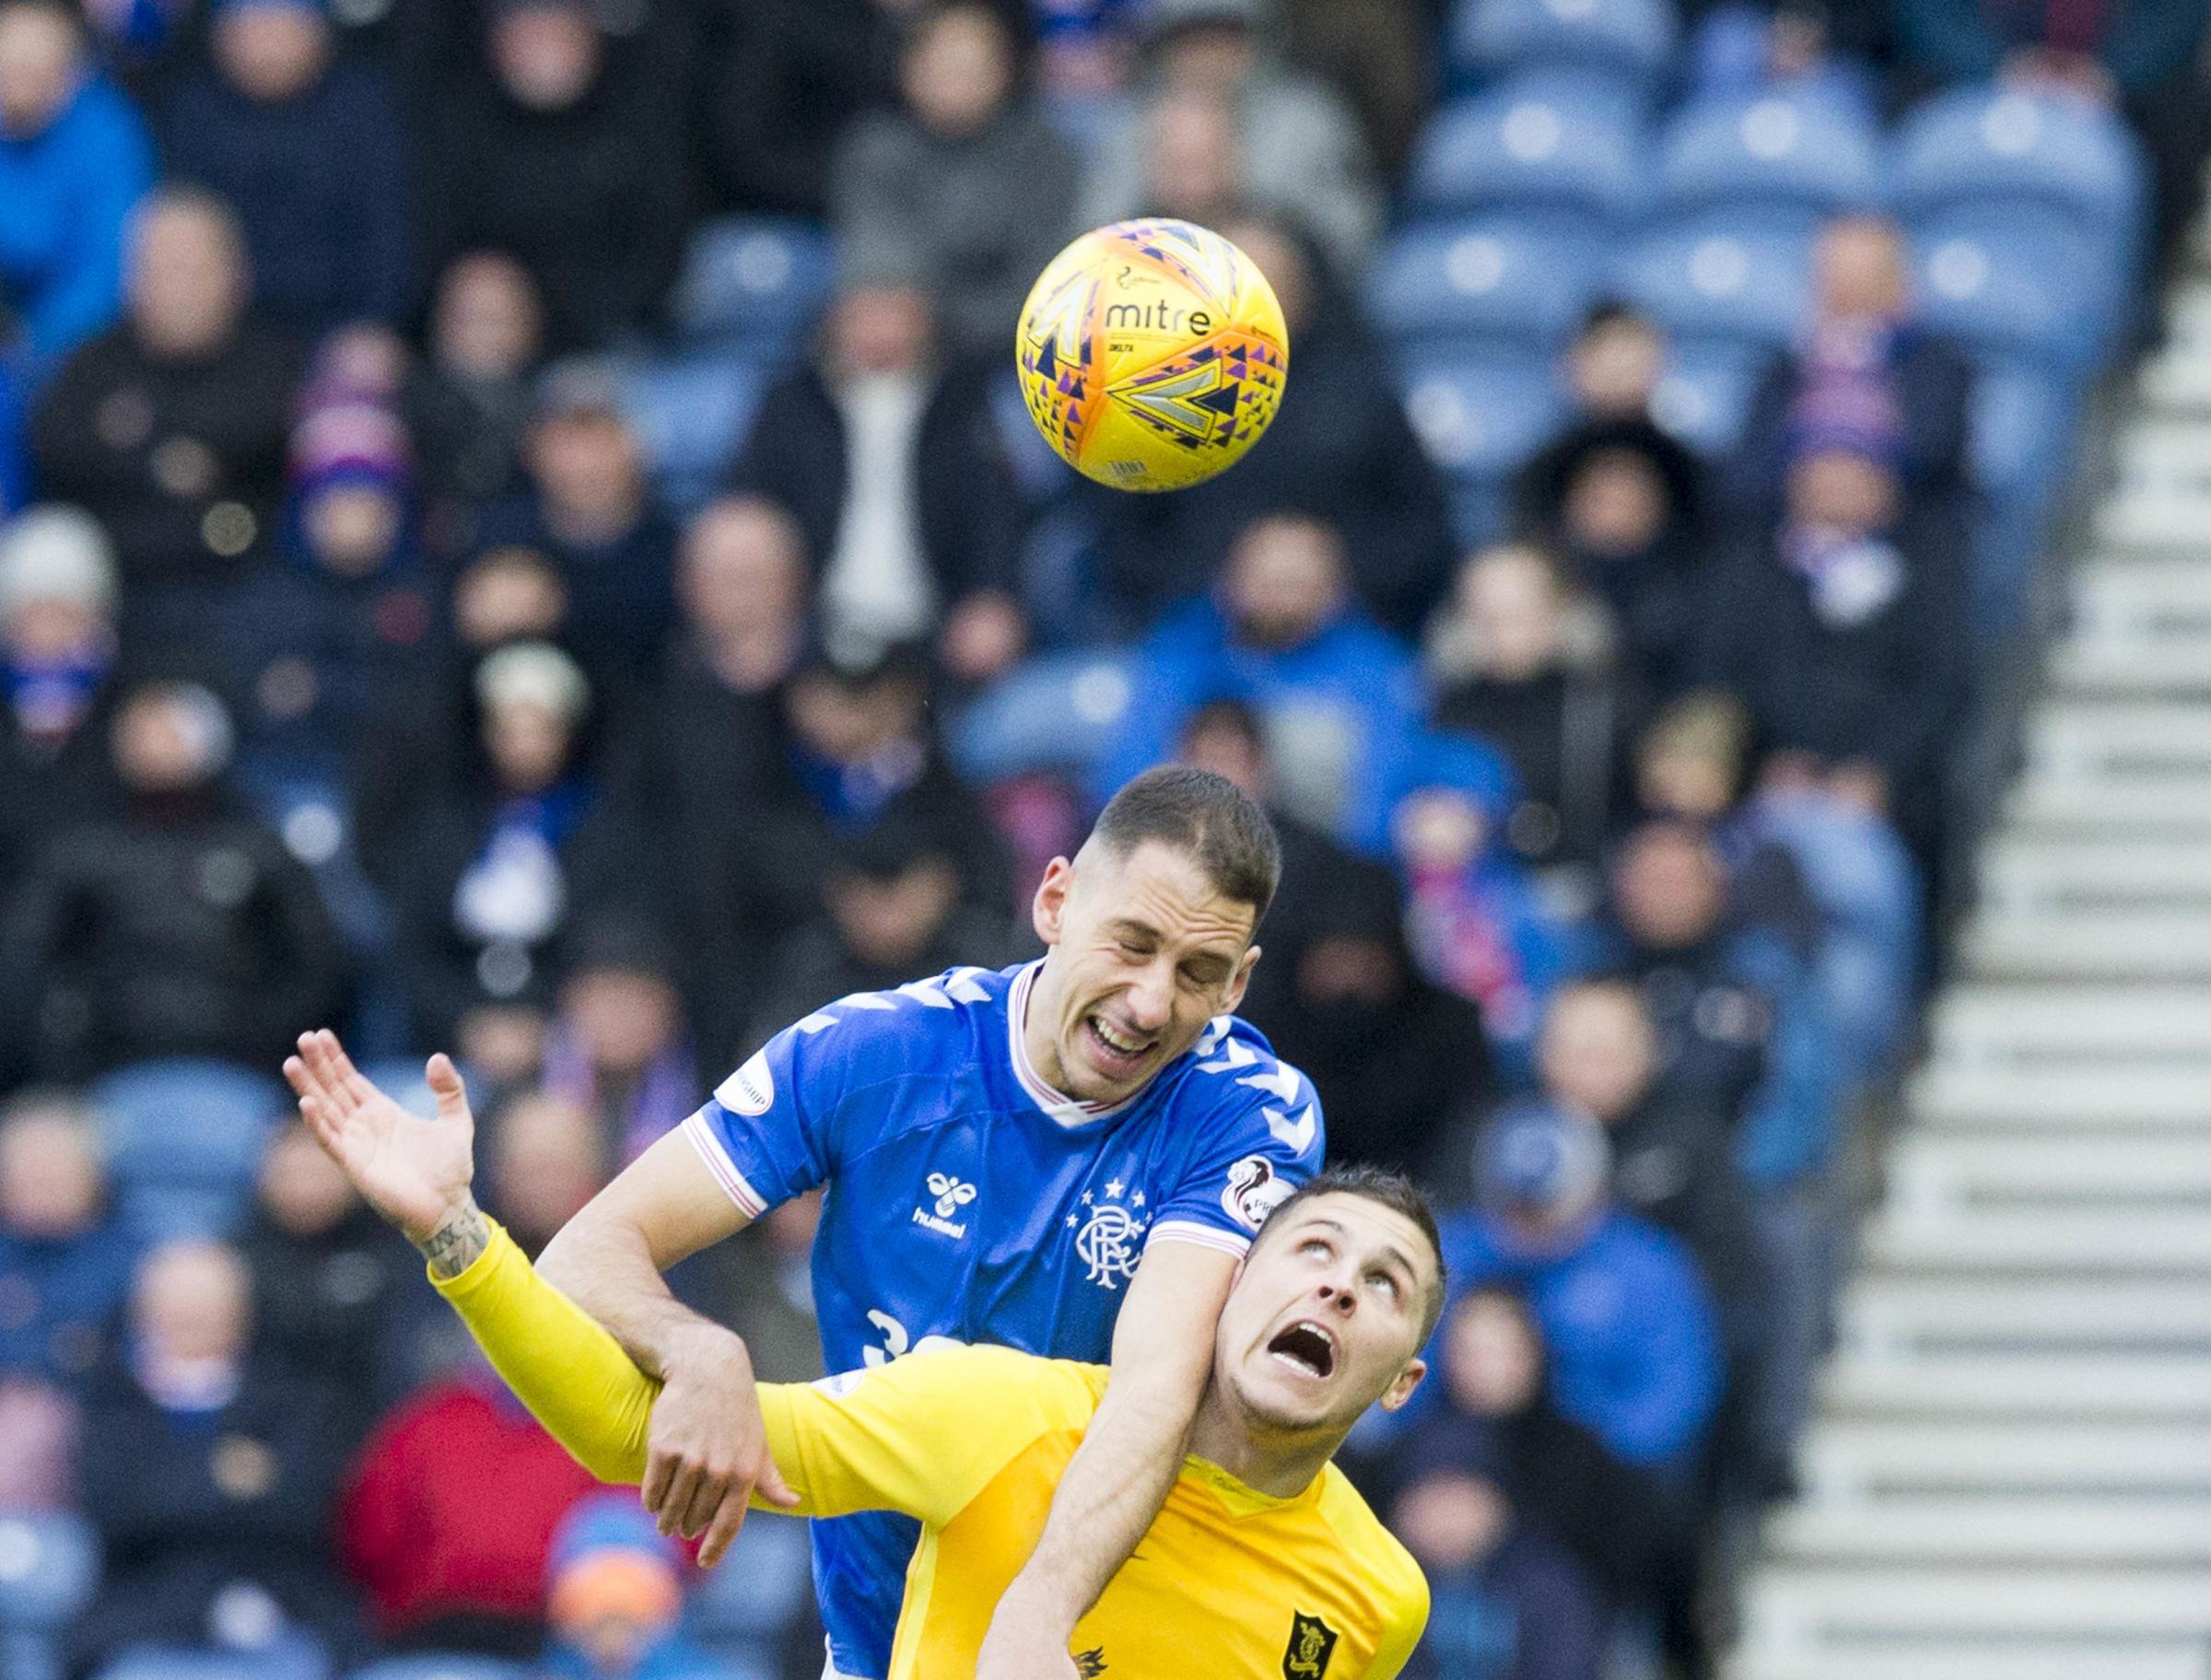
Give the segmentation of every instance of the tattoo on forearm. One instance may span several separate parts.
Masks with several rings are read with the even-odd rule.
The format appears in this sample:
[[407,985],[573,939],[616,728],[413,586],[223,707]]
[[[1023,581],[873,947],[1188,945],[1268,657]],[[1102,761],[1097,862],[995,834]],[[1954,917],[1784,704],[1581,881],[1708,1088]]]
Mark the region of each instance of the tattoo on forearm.
[[482,1212],[472,1197],[416,1246],[427,1260],[433,1274],[441,1278],[455,1278],[487,1250],[491,1231]]

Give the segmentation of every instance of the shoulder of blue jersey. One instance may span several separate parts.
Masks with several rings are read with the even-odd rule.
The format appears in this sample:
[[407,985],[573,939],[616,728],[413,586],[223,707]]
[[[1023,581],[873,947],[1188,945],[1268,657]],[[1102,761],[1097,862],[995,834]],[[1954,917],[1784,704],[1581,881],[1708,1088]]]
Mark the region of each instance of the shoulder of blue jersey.
[[1235,1016],[1220,1016],[1211,1021],[1192,1053],[1183,1098],[1215,1114],[1248,1114],[1255,1123],[1246,1135],[1257,1138],[1261,1124],[1267,1136],[1296,1157],[1317,1156],[1325,1141],[1319,1100],[1313,1085],[1298,1068],[1277,1056],[1265,1035]]

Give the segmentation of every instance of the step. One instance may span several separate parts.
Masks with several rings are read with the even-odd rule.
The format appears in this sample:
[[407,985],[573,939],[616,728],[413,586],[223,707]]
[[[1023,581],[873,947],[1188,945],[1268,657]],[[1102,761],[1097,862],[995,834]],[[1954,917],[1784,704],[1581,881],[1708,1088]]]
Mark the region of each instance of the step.
[[2179,488],[2130,487],[2127,492],[2109,497],[2099,509],[2095,530],[2100,542],[2129,549],[2184,554],[2203,551],[2206,531],[2211,531],[2211,492]]
[[[1810,1500],[1826,1500],[1941,1490],[1974,1489],[2023,1494],[2032,1490],[2197,1492],[2211,1498],[2211,1433],[2194,1428],[2140,1422],[1846,1420],[1821,1418],[1815,1422],[1798,1447],[1797,1463]],[[2206,1603],[2206,1628],[2211,1630],[2211,1602]]]
[[1832,1503],[1808,1502],[1774,1512],[1761,1536],[1770,1555],[1786,1560],[1862,1566],[1923,1561],[1931,1565],[2089,1565],[2211,1566],[2211,1499],[2133,1499],[2104,1497],[1916,1497]]
[[2211,774],[2211,703],[2179,701],[2099,701],[2066,699],[2041,707],[2028,721],[2025,735],[2029,767],[2064,778],[2138,770],[2153,776]]
[[2194,905],[2211,909],[2211,841],[2160,839],[2059,839],[2039,835],[2008,835],[1983,847],[1978,879],[1983,904],[1997,908],[2153,903],[2161,905]]
[[1943,1418],[2121,1419],[2211,1422],[2211,1359],[2112,1358],[2094,1360],[2009,1356],[1957,1356],[1874,1359],[1849,1355],[1828,1364],[1819,1380],[1822,1403],[1831,1415],[1845,1418]]
[[2028,770],[2005,800],[2006,822],[2011,830],[2084,832],[2147,838],[2153,835],[2204,837],[2211,834],[2211,782],[2198,784],[2164,776],[2118,777],[2091,767],[2085,775],[2070,767],[2046,765]]
[[2211,912],[2122,910],[2038,914],[1991,906],[1959,931],[1959,952],[1966,967],[1980,977],[2030,979],[2211,980]]
[[2158,409],[2166,414],[2191,414],[2211,412],[2211,358],[2197,351],[2176,348],[2166,351],[2144,368],[2139,383],[2140,394]]
[[[2211,577],[2192,561],[2127,559],[2098,557],[2076,568],[2069,579],[2076,636],[2123,631],[2134,632],[2184,626],[2197,630],[2211,629]],[[2189,429],[2190,449],[2202,451],[2193,470],[2201,477],[2211,477],[2211,419]]]
[[1908,1133],[1892,1145],[1885,1166],[1889,1208],[1920,1208],[1937,1211],[1961,1205],[2035,1204],[2206,1198],[2206,1212],[2211,1212],[2211,1138],[1964,1138],[1939,1134]]
[[2120,1354],[2211,1356],[2211,1292],[2194,1281],[2084,1281],[2039,1278],[1960,1279],[1860,1276],[1846,1288],[1838,1309],[1843,1347],[1874,1361],[1922,1357],[1982,1356],[2096,1358]]
[[[2203,1639],[2211,1623],[2211,1569],[2027,1570],[1921,1568],[1831,1570],[1798,1566],[1776,1566],[1755,1576],[1746,1595],[1747,1648],[1800,1650],[1816,1639],[1898,1640],[1912,1635],[1997,1642],[2046,1639]],[[1895,1680],[1923,1680],[1922,1671],[1915,1667],[1889,1670]]]
[[2211,693],[2211,636],[2159,636],[2154,638],[2112,636],[2071,640],[2051,651],[2050,671],[2053,685],[2066,693],[2088,696],[2136,697],[2155,695],[2189,696]]
[[1932,1004],[1931,1021],[1935,1054],[1944,1058],[2062,1062],[2068,1058],[2211,1063],[2211,986],[2076,986],[2023,984],[1970,984],[1953,987]]
[[2199,1071],[2182,1067],[2026,1067],[1962,1058],[1927,1064],[1913,1077],[1908,1089],[1908,1105],[1916,1121],[1932,1131],[1997,1133],[2057,1131],[2148,1133],[2211,1126],[2211,1085]]
[[1882,1209],[1866,1222],[1864,1262],[1879,1272],[2056,1275],[2094,1274],[2112,1277],[2195,1277],[2211,1289],[2211,1218],[2197,1210],[2120,1211],[2106,1208],[2086,1213],[1976,1208],[1951,1212]]
[[1977,1645],[1962,1651],[1948,1642],[1859,1641],[1795,1655],[1767,1651],[1744,1651],[1729,1659],[1721,1668],[1722,1680],[2211,1680],[2211,1663],[2199,1641],[2177,1639],[2144,1647],[2137,1642]]

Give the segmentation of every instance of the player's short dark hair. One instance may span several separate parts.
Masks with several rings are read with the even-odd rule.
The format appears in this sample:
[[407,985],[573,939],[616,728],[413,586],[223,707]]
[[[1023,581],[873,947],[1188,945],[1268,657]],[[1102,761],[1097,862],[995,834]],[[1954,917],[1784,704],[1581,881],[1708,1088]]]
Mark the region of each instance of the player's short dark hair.
[[1426,1195],[1406,1175],[1369,1164],[1331,1167],[1306,1182],[1271,1210],[1261,1229],[1259,1242],[1297,1206],[1327,1195],[1350,1195],[1372,1201],[1406,1219],[1421,1231],[1433,1255],[1435,1271],[1423,1308],[1420,1342],[1424,1346],[1441,1319],[1447,1291],[1447,1273],[1437,1220]]
[[1254,930],[1270,904],[1280,881],[1281,851],[1272,824],[1263,810],[1232,782],[1212,773],[1181,765],[1164,765],[1143,772],[1118,789],[1099,815],[1091,834],[1123,858],[1146,842],[1158,842],[1183,851],[1196,860],[1216,890],[1228,898],[1252,905]]

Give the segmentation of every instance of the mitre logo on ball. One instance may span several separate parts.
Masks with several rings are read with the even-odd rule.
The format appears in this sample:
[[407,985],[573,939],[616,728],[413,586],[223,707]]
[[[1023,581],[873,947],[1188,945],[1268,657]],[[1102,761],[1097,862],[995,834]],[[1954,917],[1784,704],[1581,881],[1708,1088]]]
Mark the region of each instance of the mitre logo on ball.
[[1030,416],[1057,452],[1087,477],[1118,488],[1141,492],[1183,488],[1216,474],[1244,456],[1273,418],[1288,371],[1287,331],[1273,290],[1255,264],[1229,240],[1192,223],[1163,218],[1117,223],[1079,237],[1039,276],[1022,312],[1015,356]]

